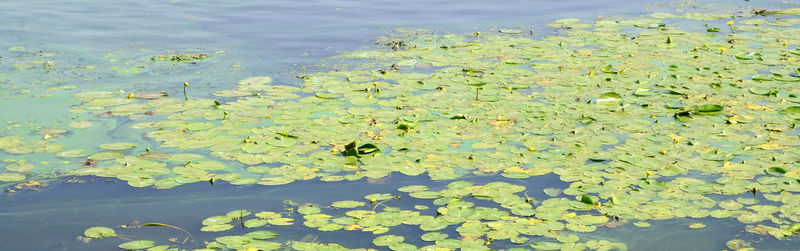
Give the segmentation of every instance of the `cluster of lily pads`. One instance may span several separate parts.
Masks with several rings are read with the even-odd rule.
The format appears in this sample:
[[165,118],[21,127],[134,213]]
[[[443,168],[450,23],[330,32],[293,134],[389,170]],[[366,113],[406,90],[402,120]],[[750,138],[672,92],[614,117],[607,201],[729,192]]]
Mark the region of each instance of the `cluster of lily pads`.
[[[297,75],[302,85],[273,83],[269,76],[243,78],[234,89],[213,92],[213,97],[193,98],[175,93],[95,91],[75,94],[83,102],[70,110],[75,116],[91,115],[99,119],[124,121],[129,130],[160,144],[157,151],[128,142],[100,142],[95,149],[69,149],[58,144],[58,128],[42,132],[42,140],[29,140],[15,136],[0,137],[0,148],[11,155],[43,152],[74,159],[79,168],[69,174],[116,177],[135,187],[169,188],[189,183],[225,181],[238,185],[278,185],[313,179],[329,182],[384,178],[395,172],[411,176],[426,175],[433,180],[453,180],[469,176],[499,175],[511,179],[529,179],[553,172],[569,187],[536,206],[518,195],[519,187],[503,183],[475,186],[457,182],[438,192],[419,186],[403,188],[413,197],[435,200],[440,216],[426,216],[410,209],[382,207],[382,211],[359,209],[341,215],[321,213],[321,207],[299,207],[305,225],[323,231],[354,230],[383,234],[399,224],[418,225],[436,246],[447,248],[491,247],[492,239],[528,244],[530,236],[554,238],[560,242],[536,241],[533,248],[624,248],[624,244],[605,241],[578,242],[578,233],[591,232],[609,221],[635,221],[636,227],[649,227],[647,221],[680,218],[733,218],[747,225],[746,231],[782,239],[800,234],[800,163],[795,156],[800,156],[800,91],[796,86],[800,80],[800,18],[800,9],[788,9],[736,19],[729,14],[684,14],[656,13],[640,19],[606,18],[585,24],[576,19],[561,19],[550,25],[556,34],[536,38],[518,29],[460,35],[412,31],[380,39],[388,47],[346,53],[330,60],[343,63],[336,70]],[[208,248],[244,248],[252,242],[260,248],[281,246],[258,238],[230,236]],[[0,181],[21,181],[33,166],[22,160],[6,165]],[[243,227],[292,222],[274,212],[242,221]],[[378,236],[373,244],[396,249],[411,249],[400,235]],[[203,229],[225,231],[236,216],[225,215],[209,221]],[[463,197],[494,200],[504,209],[477,207]],[[332,208],[369,207],[365,202],[340,202]],[[458,224],[456,239],[435,231]],[[372,195],[371,203],[390,199],[391,195]],[[83,121],[75,121],[75,129],[87,124]],[[302,250],[306,243],[291,246]]]
[[[26,181],[32,184],[63,176],[80,167],[87,159],[80,160],[76,158],[95,154],[84,149],[86,145],[95,146],[109,142],[107,138],[99,137],[104,133],[109,133],[109,127],[113,128],[116,121],[88,114],[80,115],[68,112],[70,107],[80,103],[82,92],[96,88],[109,89],[108,85],[97,86],[99,79],[117,81],[129,81],[132,92],[144,87],[135,81],[142,81],[143,76],[157,76],[161,79],[168,79],[164,72],[172,74],[189,69],[191,64],[177,64],[203,62],[217,67],[220,63],[210,58],[224,55],[223,51],[212,53],[188,50],[195,53],[182,53],[166,50],[167,55],[159,55],[157,51],[141,50],[134,52],[113,51],[103,55],[75,55],[57,50],[45,51],[18,45],[3,53],[0,68],[6,74],[0,75],[0,95],[4,101],[0,106],[5,110],[0,119],[0,157],[3,161],[0,173],[0,185],[7,191],[13,191],[14,182]],[[136,98],[161,97],[167,94],[162,91],[136,94]],[[135,145],[144,149],[149,147],[136,140]],[[215,69],[215,73],[223,76],[229,72]],[[121,90],[114,90],[117,94],[127,95]],[[196,75],[207,74],[194,69]],[[160,61],[169,61],[173,63],[165,64]]]
[[[443,190],[434,191],[423,185],[409,185],[398,189],[403,195],[380,193],[366,195],[362,201],[350,200],[336,201],[328,205],[304,204],[291,206],[288,210],[280,212],[266,211],[255,213],[245,210],[235,210],[223,215],[208,217],[202,221],[202,232],[223,232],[236,228],[246,229],[247,234],[219,236],[214,241],[206,242],[205,250],[235,249],[240,250],[275,250],[286,246],[296,250],[341,250],[346,248],[336,243],[318,243],[311,241],[287,241],[283,243],[268,240],[278,237],[277,232],[259,229],[271,226],[292,225],[295,218],[302,216],[303,226],[323,232],[339,231],[370,232],[375,236],[372,242],[375,246],[388,248],[392,250],[436,250],[444,248],[450,250],[485,250],[496,242],[512,251],[520,248],[512,248],[526,243],[535,249],[546,250],[568,249],[573,250],[594,249],[603,250],[628,248],[624,243],[605,240],[586,240],[581,243],[579,235],[566,231],[586,232],[614,221],[607,216],[595,214],[576,215],[576,212],[589,210],[596,206],[590,201],[569,200],[555,197],[542,201],[540,205],[528,197],[524,187],[503,182],[495,182],[479,185],[464,181],[457,181],[448,184]],[[190,233],[182,243],[175,237],[170,238],[176,243],[159,245],[156,241],[144,240],[132,240],[118,245],[122,249],[176,250],[192,237]],[[393,234],[402,228],[410,226],[425,231],[416,238],[430,245],[419,247],[406,242],[413,237]],[[84,232],[85,238],[99,239],[118,236],[114,229],[106,227],[91,227]],[[395,200],[407,196],[428,201],[437,209],[429,211],[429,206],[420,204],[405,208],[393,206]],[[489,200],[500,207],[478,206]],[[163,226],[176,227],[159,223],[145,223],[141,226]],[[448,229],[457,232],[459,236],[451,236],[446,233]]]

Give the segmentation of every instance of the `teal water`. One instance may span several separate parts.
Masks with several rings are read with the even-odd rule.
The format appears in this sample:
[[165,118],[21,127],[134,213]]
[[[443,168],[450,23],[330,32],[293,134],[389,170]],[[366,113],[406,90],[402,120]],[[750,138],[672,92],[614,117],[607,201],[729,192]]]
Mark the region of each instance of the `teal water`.
[[[61,126],[77,119],[69,111],[69,107],[80,103],[71,94],[91,90],[134,92],[163,91],[180,96],[184,81],[192,84],[189,94],[192,98],[210,97],[214,91],[230,89],[238,80],[252,76],[269,75],[279,84],[299,84],[296,75],[326,69],[320,61],[341,52],[372,47],[376,37],[392,33],[395,28],[426,29],[439,33],[468,33],[504,27],[531,29],[544,35],[553,30],[544,24],[560,18],[571,17],[590,20],[604,15],[638,16],[660,9],[691,8],[721,10],[731,12],[746,10],[745,6],[770,7],[793,7],[798,3],[775,1],[722,1],[685,5],[673,2],[613,0],[595,1],[301,1],[117,1],[112,4],[105,1],[57,1],[1,2],[0,7],[5,12],[0,18],[0,93],[0,136],[22,135],[34,129]],[[0,201],[0,242],[5,250],[115,250],[120,241],[116,239],[95,240],[88,243],[75,239],[88,227],[122,225],[134,221],[167,223],[191,231],[197,240],[207,240],[219,235],[199,232],[202,218],[239,209],[281,211],[287,206],[285,200],[323,204],[346,199],[357,200],[369,193],[391,192],[404,185],[425,183],[432,187],[442,187],[448,182],[432,182],[426,178],[395,175],[383,184],[373,184],[366,181],[329,183],[309,181],[282,186],[233,186],[221,182],[214,186],[207,183],[198,183],[167,190],[133,188],[114,179],[62,178],[45,181],[47,186],[33,190],[6,191]],[[797,241],[781,242],[741,231],[744,225],[733,219],[709,220],[702,232],[682,232],[690,221],[677,220],[657,222],[644,235],[630,224],[591,234],[627,243],[630,250],[717,250],[733,237],[758,241],[761,248],[778,250],[796,249]],[[101,142],[131,141],[159,151],[158,145],[139,136],[123,133],[132,122],[124,120],[101,120],[89,129],[71,132],[65,145],[90,148]],[[372,233],[335,233],[327,235],[304,227],[298,221],[294,227],[278,227],[280,241],[293,240],[316,234],[319,242],[334,242],[355,247],[372,247]],[[141,68],[143,58],[170,52],[209,53],[211,58],[198,64],[162,64]],[[553,174],[518,182],[533,191],[564,185]],[[172,236],[183,237],[173,229],[144,227],[133,232],[137,239],[154,239]],[[26,161],[52,168],[39,171],[44,175],[59,176],[58,162],[43,163],[45,154],[31,154]],[[196,241],[183,248],[204,248],[202,241]],[[20,159],[5,152],[0,152],[0,159]],[[475,183],[490,183],[494,178],[479,177]],[[47,70],[40,66],[51,59],[56,64]],[[422,202],[411,200],[396,202],[407,206]],[[404,229],[411,236],[420,234],[420,230]],[[418,239],[409,243],[421,246],[426,244]],[[503,247],[512,247],[512,243],[498,243]]]

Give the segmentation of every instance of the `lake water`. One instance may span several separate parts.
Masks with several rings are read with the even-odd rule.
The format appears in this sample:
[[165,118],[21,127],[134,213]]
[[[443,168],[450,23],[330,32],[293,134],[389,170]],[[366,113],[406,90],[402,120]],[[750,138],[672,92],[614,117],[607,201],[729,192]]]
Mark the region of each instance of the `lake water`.
[[[57,1],[0,1],[0,38],[0,137],[19,135],[27,139],[40,138],[51,133],[31,133],[42,128],[69,128],[65,125],[75,121],[91,121],[93,125],[83,130],[70,130],[60,142],[66,149],[94,149],[98,144],[125,141],[153,151],[163,150],[159,143],[126,130],[137,121],[124,119],[96,119],[94,114],[74,114],[69,110],[83,102],[73,97],[75,93],[91,91],[134,93],[165,91],[174,97],[182,96],[185,81],[189,83],[188,98],[209,98],[213,92],[235,88],[239,80],[254,76],[271,76],[274,84],[299,85],[298,75],[335,68],[325,59],[344,52],[375,48],[375,38],[396,33],[395,29],[425,29],[437,34],[495,33],[499,29],[532,30],[537,36],[551,34],[554,29],[545,25],[557,19],[574,18],[591,21],[600,16],[636,17],[656,11],[692,10],[734,13],[755,8],[786,8],[799,6],[791,1],[683,1],[679,2],[612,0],[586,1],[509,0],[493,1],[219,1],[143,0],[107,1],[85,0]],[[114,178],[64,177],[65,172],[79,169],[84,159],[54,159],[51,153],[34,153],[23,157],[0,150],[0,159],[9,160],[0,167],[21,159],[37,165],[28,175],[47,184],[34,190],[14,188],[15,183],[4,182],[5,196],[0,201],[0,242],[5,250],[114,250],[125,240],[110,238],[86,242],[79,239],[87,228],[94,226],[114,227],[135,222],[157,222],[178,226],[192,233],[195,241],[177,246],[182,249],[202,248],[220,234],[200,231],[202,219],[235,210],[280,211],[306,203],[325,205],[339,200],[363,200],[364,195],[374,193],[395,193],[399,187],[422,184],[440,189],[452,181],[431,181],[428,177],[394,174],[387,180],[325,182],[311,180],[276,186],[248,185],[239,187],[220,180],[215,184],[199,182],[170,189],[135,188]],[[683,219],[656,221],[645,231],[628,224],[615,228],[603,228],[584,237],[624,242],[630,250],[720,250],[733,237],[749,240],[760,248],[778,250],[797,249],[797,238],[783,241],[742,231],[745,225],[731,218],[705,220],[706,228],[693,232],[684,231],[694,221]],[[274,226],[268,230],[279,232],[277,242],[312,238],[321,243],[338,243],[347,247],[386,249],[372,245],[372,233],[322,232],[303,226],[300,216],[294,226]],[[499,177],[469,177],[470,181],[482,184],[494,181],[502,181],[524,186],[529,191],[540,191],[545,188],[568,188],[554,173],[525,180],[512,180]],[[183,238],[182,233],[174,229],[144,226],[124,233],[129,240],[150,239],[168,245],[165,236]],[[208,53],[212,58],[195,64],[164,64],[146,65],[147,57],[177,53]],[[389,233],[419,237],[419,229],[407,227]],[[394,206],[423,204],[424,200],[413,199],[396,202]],[[408,236],[405,242],[419,247],[431,244]],[[248,233],[246,229],[235,228],[225,234],[234,235]],[[515,247],[509,241],[496,243],[501,248]],[[540,200],[546,196],[538,192],[533,199]],[[435,208],[424,212],[436,214]],[[203,153],[188,149],[187,153]]]

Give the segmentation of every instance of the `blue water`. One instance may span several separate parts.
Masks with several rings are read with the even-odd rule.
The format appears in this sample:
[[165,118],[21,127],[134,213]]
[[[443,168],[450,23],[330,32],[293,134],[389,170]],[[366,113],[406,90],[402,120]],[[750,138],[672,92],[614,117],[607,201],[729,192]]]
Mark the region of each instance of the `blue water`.
[[633,16],[643,14],[648,1],[612,0],[588,1],[506,0],[498,1],[244,1],[115,1],[112,5],[105,1],[3,1],[0,6],[4,13],[0,18],[0,35],[4,38],[0,43],[0,49],[23,45],[32,48],[77,51],[87,54],[103,54],[121,49],[142,48],[169,50],[189,48],[205,48],[212,51],[222,50],[239,65],[244,73],[287,73],[301,64],[342,51],[369,46],[375,37],[386,34],[396,28],[410,28],[461,33],[483,30],[494,27],[538,26],[535,30],[549,30],[543,24],[564,17],[590,19],[599,15],[616,15]]
[[[108,75],[80,86],[102,90],[168,90],[175,94],[182,86],[174,84],[188,81],[202,89],[202,95],[229,88],[242,78],[263,75],[273,76],[277,82],[296,83],[295,75],[307,65],[306,71],[314,71],[318,60],[346,51],[372,47],[376,37],[389,34],[396,28],[425,29],[440,33],[461,33],[520,27],[544,34],[553,30],[545,25],[554,20],[567,17],[587,20],[606,15],[635,17],[660,9],[692,8],[679,3],[637,0],[554,1],[544,0],[447,1],[348,1],[344,0],[298,1],[123,0],[119,1],[82,0],[60,1],[0,1],[0,62],[9,60],[6,48],[23,46],[30,50],[42,50],[68,56],[68,63],[90,65],[108,61],[102,56],[117,53],[128,55],[150,55],[154,52],[195,50],[212,53],[223,50],[223,56],[198,66],[166,70],[155,76]],[[280,187],[193,184],[169,190],[135,189],[109,179],[91,180],[80,179],[86,183],[64,183],[53,181],[39,191],[7,192],[0,202],[0,242],[3,250],[114,250],[120,240],[101,240],[86,244],[74,239],[90,226],[114,226],[134,221],[167,223],[194,230],[195,238],[202,240],[215,235],[197,232],[202,218],[238,209],[279,211],[283,208],[283,200],[303,195],[303,200],[326,204],[325,198],[334,197],[338,200],[359,199],[363,192],[390,192],[403,185],[431,181],[399,175],[383,186],[363,182],[347,183],[303,182]],[[63,106],[30,106],[31,100],[19,97],[0,100],[0,107],[8,111],[0,117],[6,123],[33,120],[57,123],[70,115],[66,110],[72,99],[50,101]],[[669,238],[681,239],[685,249],[700,250],[717,247],[744,227],[730,219],[703,230],[719,236],[712,237],[675,233],[673,229],[685,229],[684,222],[653,223],[652,233],[672,232]],[[718,1],[705,3],[731,11],[750,5],[766,7],[798,5],[779,1]],[[659,249],[675,239],[648,235],[632,238],[629,246],[632,250]],[[531,191],[563,185],[551,174],[531,181]],[[298,239],[315,232],[304,227],[280,228],[282,239]],[[637,229],[628,224],[626,228],[614,229],[597,235],[621,236],[633,233]],[[12,78],[2,81],[1,85],[35,86],[24,79]],[[361,234],[366,237],[349,242],[356,247],[368,247],[371,243],[371,234]],[[176,233],[161,229],[140,233],[142,237]],[[344,236],[320,236],[322,242],[340,241]],[[68,71],[66,62],[55,67],[63,72]],[[45,78],[39,73],[31,73],[30,78]],[[341,194],[359,191],[349,198]],[[11,129],[0,130],[10,134]]]

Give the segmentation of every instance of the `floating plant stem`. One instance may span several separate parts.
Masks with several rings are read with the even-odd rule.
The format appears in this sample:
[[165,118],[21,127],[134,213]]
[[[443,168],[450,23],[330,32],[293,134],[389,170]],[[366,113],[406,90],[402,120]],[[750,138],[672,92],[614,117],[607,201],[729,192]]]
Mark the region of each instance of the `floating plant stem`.
[[[152,226],[167,227],[176,229],[181,231],[187,234],[188,238],[194,241],[194,239],[193,235],[189,232],[179,227],[167,224],[161,223],[143,223],[142,226]],[[185,244],[185,243],[187,239],[185,239],[183,243]]]
[[379,205],[381,205],[385,202],[389,200],[384,200],[382,201],[381,201],[375,204],[372,210],[372,212],[376,212],[375,211]]
[[183,91],[185,101],[186,100],[188,100],[187,92],[187,88],[189,84],[188,82],[184,82],[184,86]]
[[735,34],[735,32],[732,26],[733,26],[734,22],[731,20],[732,21],[728,21],[727,24],[730,28],[732,34]]

